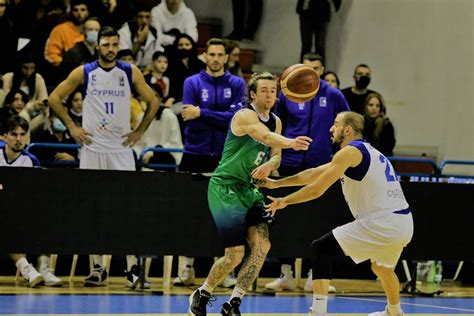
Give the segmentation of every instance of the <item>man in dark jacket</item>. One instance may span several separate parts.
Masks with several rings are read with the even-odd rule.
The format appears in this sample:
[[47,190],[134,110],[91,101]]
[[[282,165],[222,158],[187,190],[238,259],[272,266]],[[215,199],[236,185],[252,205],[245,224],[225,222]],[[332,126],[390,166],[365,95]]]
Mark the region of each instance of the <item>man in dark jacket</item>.
[[[206,62],[206,70],[187,78],[184,83],[183,108],[181,115],[186,125],[184,151],[179,170],[202,174],[203,173],[212,173],[220,161],[227,132],[233,114],[245,104],[246,84],[242,78],[232,75],[224,69],[228,58],[225,49],[225,42],[220,39],[212,38],[207,43],[204,55]],[[175,281],[175,285],[190,285],[194,283],[194,258],[180,257],[178,277]],[[228,285],[236,284],[234,279]]]

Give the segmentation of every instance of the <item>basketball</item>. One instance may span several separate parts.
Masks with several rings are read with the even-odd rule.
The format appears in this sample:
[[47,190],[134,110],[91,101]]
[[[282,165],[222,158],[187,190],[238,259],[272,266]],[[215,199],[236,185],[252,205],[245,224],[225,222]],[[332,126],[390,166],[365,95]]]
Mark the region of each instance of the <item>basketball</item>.
[[302,103],[311,100],[318,92],[320,84],[320,79],[319,75],[312,67],[302,64],[296,64],[287,68],[282,74],[280,79],[280,83],[282,91],[287,98],[293,102]]

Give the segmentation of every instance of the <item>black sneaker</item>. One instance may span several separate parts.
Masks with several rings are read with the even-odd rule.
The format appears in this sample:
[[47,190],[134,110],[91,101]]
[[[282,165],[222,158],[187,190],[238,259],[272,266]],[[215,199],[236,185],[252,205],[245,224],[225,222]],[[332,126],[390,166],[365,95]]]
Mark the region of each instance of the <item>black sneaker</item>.
[[107,280],[107,272],[104,268],[97,264],[95,264],[92,272],[84,281],[84,286],[93,286],[91,287],[107,285],[106,284]]
[[[140,267],[137,265],[133,265],[130,270],[131,271],[125,271],[125,275],[127,280],[127,287],[134,289],[138,286],[140,273]],[[151,283],[147,280],[145,278],[144,283],[144,288],[148,289],[151,287]]]
[[239,316],[241,315],[239,307],[241,304],[241,299],[236,297],[235,297],[230,300],[230,304],[229,302],[225,302],[222,307],[221,311],[221,315],[230,316]]
[[212,306],[212,302],[216,300],[216,298],[211,296],[211,294],[203,290],[196,289],[191,295],[189,298],[189,315],[197,315],[195,316],[207,315],[206,308],[207,305]]

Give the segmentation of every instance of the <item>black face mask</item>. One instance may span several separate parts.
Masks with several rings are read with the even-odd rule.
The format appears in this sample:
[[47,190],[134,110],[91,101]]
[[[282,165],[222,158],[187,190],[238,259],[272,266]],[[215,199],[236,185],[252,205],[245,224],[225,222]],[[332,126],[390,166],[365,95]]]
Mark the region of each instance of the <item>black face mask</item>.
[[181,58],[183,58],[190,57],[192,54],[192,49],[178,49],[178,53]]
[[356,82],[356,85],[357,89],[362,90],[367,88],[370,82],[371,78],[367,76],[361,76],[357,78],[355,84]]

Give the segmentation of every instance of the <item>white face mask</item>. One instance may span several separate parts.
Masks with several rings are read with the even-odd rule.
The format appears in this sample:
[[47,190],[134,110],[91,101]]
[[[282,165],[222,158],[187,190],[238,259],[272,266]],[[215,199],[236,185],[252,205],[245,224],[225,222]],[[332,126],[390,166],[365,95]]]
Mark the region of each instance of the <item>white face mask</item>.
[[86,34],[86,41],[91,44],[97,44],[98,36],[98,31],[87,31]]
[[66,127],[59,118],[54,118],[52,122],[52,128],[54,132],[60,133],[65,132],[67,128]]

